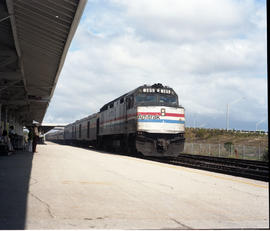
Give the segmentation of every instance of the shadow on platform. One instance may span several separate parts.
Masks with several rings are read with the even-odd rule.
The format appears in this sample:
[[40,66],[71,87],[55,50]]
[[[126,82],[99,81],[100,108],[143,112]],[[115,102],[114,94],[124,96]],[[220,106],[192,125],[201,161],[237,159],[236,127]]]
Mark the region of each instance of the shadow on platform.
[[26,215],[27,207],[27,199],[32,165],[33,153],[19,151],[14,154],[10,156],[0,156],[0,230],[11,230],[25,229]]

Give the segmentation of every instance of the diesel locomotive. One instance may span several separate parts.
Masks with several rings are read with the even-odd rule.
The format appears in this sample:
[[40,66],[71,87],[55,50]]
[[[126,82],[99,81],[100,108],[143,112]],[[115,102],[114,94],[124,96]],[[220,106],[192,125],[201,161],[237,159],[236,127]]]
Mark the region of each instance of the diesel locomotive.
[[172,156],[178,156],[184,149],[185,116],[183,107],[179,105],[178,96],[172,88],[158,84],[152,85],[144,85],[137,88],[104,105],[99,112],[67,125],[61,135],[54,134],[50,135],[46,134],[46,140],[58,141],[71,144],[92,146],[103,149],[112,150],[119,150],[132,153],[137,152],[147,156],[155,156],[159,157]]

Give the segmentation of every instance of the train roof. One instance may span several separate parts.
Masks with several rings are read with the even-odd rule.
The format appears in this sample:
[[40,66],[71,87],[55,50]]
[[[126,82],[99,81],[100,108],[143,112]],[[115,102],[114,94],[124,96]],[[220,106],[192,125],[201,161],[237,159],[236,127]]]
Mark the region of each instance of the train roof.
[[67,125],[66,126],[66,127],[71,126],[79,122],[83,122],[83,121],[91,119],[97,116],[98,113],[94,113],[94,114],[88,116],[78,120],[74,121],[74,122]]
[[139,90],[139,89],[144,88],[158,88],[167,89],[171,90],[177,97],[177,95],[173,89],[171,87],[162,85],[161,83],[155,83],[157,84],[149,85],[145,84],[140,86],[129,92],[111,101],[107,103],[101,107],[100,112],[106,110],[106,109],[110,104],[115,102],[122,98],[126,97],[127,96],[131,95]]

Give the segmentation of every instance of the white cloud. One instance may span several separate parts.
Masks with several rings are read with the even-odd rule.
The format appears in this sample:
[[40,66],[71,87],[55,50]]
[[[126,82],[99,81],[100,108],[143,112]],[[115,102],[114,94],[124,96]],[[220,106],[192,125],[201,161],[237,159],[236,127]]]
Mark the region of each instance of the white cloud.
[[[242,121],[250,122],[262,119],[267,115],[266,62],[266,32],[265,3],[249,0],[244,1],[232,0],[208,0],[200,1],[162,0],[132,1],[112,0],[110,1],[89,1],[85,14],[85,19],[81,23],[74,38],[73,45],[74,49],[69,52],[53,99],[49,108],[45,121],[71,122],[82,117],[98,111],[101,106],[111,100],[143,84],[151,84],[159,82],[174,88],[179,95],[181,104],[185,107],[189,115],[200,115],[209,120],[207,124],[211,126],[211,119],[224,117],[227,104],[244,95],[245,99],[240,101],[231,107],[232,119]],[[217,126],[224,127],[224,123],[220,122]]]
[[[242,35],[248,33],[247,29],[251,28],[254,23],[258,23],[257,17],[261,17],[260,13],[260,9],[255,9],[255,5],[254,1],[220,0],[202,0],[204,1],[192,0],[187,1],[185,0],[146,0],[129,1],[121,0],[112,0],[115,2],[126,7],[126,15],[129,21],[135,28],[139,34],[141,33],[147,37],[158,40],[163,39],[178,42],[188,42],[200,39],[205,39],[230,38],[234,36]],[[263,19],[259,22],[263,23]],[[255,13],[255,15],[251,17]]]

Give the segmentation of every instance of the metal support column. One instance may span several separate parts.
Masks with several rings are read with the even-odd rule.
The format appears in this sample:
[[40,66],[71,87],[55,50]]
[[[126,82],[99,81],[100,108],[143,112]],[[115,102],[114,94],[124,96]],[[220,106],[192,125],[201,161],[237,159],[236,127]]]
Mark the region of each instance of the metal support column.
[[3,130],[2,125],[2,104],[0,104],[0,137],[2,134],[2,128]]
[[4,126],[3,130],[7,130],[8,116],[8,109],[9,108],[5,107],[4,114],[5,118],[4,119]]

